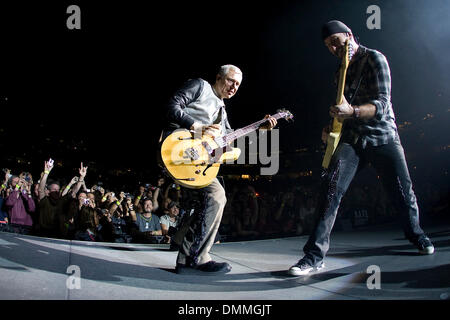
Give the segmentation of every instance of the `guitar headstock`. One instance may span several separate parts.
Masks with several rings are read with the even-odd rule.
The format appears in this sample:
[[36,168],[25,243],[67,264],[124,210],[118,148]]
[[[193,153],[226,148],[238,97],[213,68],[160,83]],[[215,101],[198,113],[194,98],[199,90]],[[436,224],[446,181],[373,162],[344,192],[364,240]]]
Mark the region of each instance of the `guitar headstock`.
[[293,115],[290,111],[284,108],[282,109],[278,109],[277,112],[278,116],[279,114],[279,118],[283,118],[287,121],[292,120],[292,122],[294,117]]
[[350,42],[348,38],[347,38],[345,42],[343,56],[342,54],[341,68],[346,70],[353,55],[353,47]]
[[354,48],[351,42],[349,40],[348,49],[348,60],[350,61],[355,53],[354,50]]

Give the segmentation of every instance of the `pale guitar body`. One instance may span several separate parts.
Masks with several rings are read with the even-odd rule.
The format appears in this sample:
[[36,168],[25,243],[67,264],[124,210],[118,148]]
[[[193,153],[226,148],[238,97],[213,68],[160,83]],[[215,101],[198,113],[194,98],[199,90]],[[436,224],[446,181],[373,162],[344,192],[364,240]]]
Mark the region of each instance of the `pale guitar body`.
[[[322,164],[323,168],[327,169],[331,161],[331,159],[339,143],[341,136],[343,123],[336,118],[333,119],[332,127],[327,139],[327,146]],[[339,103],[338,104],[342,103],[342,101]]]
[[[178,129],[168,136],[163,142],[161,146],[161,160],[168,174],[178,183],[183,186],[190,188],[202,188],[208,186],[217,175],[221,164],[226,163],[233,162],[239,158],[241,151],[239,148],[233,148],[229,146],[231,142],[238,138],[246,135],[258,129],[266,120],[263,119],[248,126],[237,130],[224,136],[213,139],[212,137],[205,135],[198,137],[188,130],[184,129]],[[277,119],[282,118],[289,119],[293,118],[292,114],[288,111],[283,110],[272,116]]]
[[[239,158],[241,150],[237,148],[231,148],[232,150],[224,153],[217,159],[213,160],[205,145],[214,150],[221,149],[211,137],[205,136],[196,139],[192,138],[192,134],[189,130],[183,129],[174,132],[165,139],[161,147],[161,155],[163,163],[169,174],[174,180],[185,187],[194,188],[202,188],[210,184],[217,175],[220,168],[220,164],[229,161],[233,161]],[[190,151],[198,153],[191,156]]]

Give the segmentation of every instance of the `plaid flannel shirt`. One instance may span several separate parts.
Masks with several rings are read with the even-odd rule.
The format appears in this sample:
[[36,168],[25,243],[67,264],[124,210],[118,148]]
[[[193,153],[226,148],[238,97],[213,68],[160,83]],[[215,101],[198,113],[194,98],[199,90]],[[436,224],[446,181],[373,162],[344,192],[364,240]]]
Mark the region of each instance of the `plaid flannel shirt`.
[[[356,135],[361,141],[362,148],[365,148],[367,144],[371,146],[376,146],[386,144],[394,139],[397,135],[397,128],[391,100],[391,82],[390,69],[386,57],[381,53],[375,50],[360,45],[352,63],[350,65],[347,70],[346,80],[344,94],[348,102],[357,106],[369,103],[376,107],[376,113],[374,117],[366,120],[353,118],[345,120],[343,130],[343,137],[345,137],[347,132],[351,132],[353,137]],[[364,64],[362,72],[358,70],[361,63]]]

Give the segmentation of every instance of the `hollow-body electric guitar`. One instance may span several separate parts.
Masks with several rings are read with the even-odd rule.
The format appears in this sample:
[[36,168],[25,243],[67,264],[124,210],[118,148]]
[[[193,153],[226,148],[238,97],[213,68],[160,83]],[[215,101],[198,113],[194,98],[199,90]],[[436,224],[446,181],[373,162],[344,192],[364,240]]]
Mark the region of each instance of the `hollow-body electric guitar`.
[[[190,188],[202,188],[208,186],[217,175],[221,164],[235,161],[239,158],[241,151],[239,148],[233,148],[229,146],[231,142],[239,138],[259,129],[261,125],[268,120],[264,119],[220,137],[213,138],[207,135],[196,135],[195,132],[185,129],[178,129],[168,136],[163,142],[161,146],[161,160],[167,172],[175,181],[183,186]],[[278,120],[282,118],[289,120],[294,116],[288,110],[279,110],[272,116]]]
[[[327,141],[327,146],[325,154],[323,159],[322,166],[325,169],[327,169],[330,163],[332,157],[339,143],[341,136],[343,123],[338,118],[334,118],[332,124],[332,128],[329,134]],[[349,40],[347,39],[345,43],[339,74],[338,88],[336,101],[336,105],[340,105],[343,101],[344,95],[345,82],[347,70],[352,53]]]

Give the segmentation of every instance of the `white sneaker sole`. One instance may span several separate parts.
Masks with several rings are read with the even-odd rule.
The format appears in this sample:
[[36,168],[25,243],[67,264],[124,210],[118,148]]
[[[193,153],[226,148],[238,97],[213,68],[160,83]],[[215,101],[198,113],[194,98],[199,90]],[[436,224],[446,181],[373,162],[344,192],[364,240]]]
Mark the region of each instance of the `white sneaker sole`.
[[434,253],[434,246],[430,246],[432,247],[426,247],[425,249],[421,250],[419,250],[419,253],[423,255],[429,255]]
[[308,274],[313,271],[317,271],[322,269],[326,266],[325,265],[323,262],[321,265],[317,267],[313,267],[303,270],[301,270],[297,267],[292,267],[288,270],[288,274],[295,276],[307,275]]

